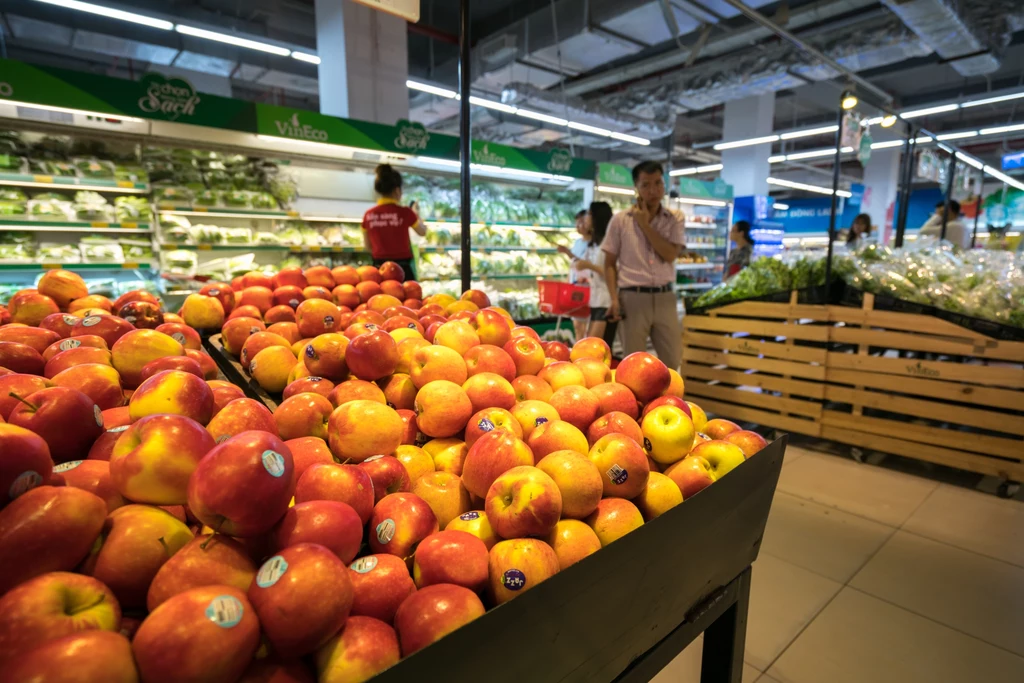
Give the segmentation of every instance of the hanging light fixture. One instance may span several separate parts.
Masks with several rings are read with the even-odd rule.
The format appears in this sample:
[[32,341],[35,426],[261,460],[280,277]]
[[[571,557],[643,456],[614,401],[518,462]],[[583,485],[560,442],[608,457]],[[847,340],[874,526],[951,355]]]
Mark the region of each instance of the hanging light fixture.
[[883,128],[889,128],[893,126],[896,122],[898,118],[895,114],[889,114],[882,117],[880,124]]
[[841,105],[844,110],[848,110],[852,109],[857,106],[859,101],[857,97],[847,92],[842,98]]

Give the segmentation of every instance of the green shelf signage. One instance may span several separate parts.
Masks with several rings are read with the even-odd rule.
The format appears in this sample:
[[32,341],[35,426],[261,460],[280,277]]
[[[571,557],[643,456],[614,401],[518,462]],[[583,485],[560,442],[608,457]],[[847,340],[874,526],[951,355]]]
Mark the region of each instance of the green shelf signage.
[[634,184],[632,178],[632,174],[631,169],[623,165],[606,162],[599,162],[597,165],[597,179],[599,185],[616,186],[626,188],[633,188]]
[[681,196],[696,198],[702,198],[729,201],[733,200],[733,186],[732,186],[718,178],[711,182],[702,181],[684,176],[678,178],[678,188]]

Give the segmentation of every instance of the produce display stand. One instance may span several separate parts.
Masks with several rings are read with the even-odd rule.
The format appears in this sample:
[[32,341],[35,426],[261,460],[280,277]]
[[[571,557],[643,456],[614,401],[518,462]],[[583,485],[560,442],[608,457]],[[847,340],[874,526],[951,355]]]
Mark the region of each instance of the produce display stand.
[[220,333],[203,338],[203,344],[204,348],[214,360],[223,375],[231,382],[241,388],[247,397],[263,403],[272,413],[282,401],[281,396],[268,393],[254,380],[247,375],[242,366],[235,358],[224,349]]
[[697,396],[703,408],[718,415],[888,453],[892,453],[999,478],[1003,494],[1015,482],[1024,481],[1024,343],[998,338],[932,315],[894,310],[878,310],[874,294],[861,293],[861,307],[801,304],[795,291],[787,303],[747,301],[724,305],[684,319],[683,374],[688,395]]
[[783,436],[697,495],[590,556],[376,676],[372,683],[395,683],[413,680],[444,680],[448,683],[523,683],[605,683],[637,683],[649,681],[700,634],[704,633],[702,683],[741,683],[752,562],[757,556],[781,469],[787,439]]

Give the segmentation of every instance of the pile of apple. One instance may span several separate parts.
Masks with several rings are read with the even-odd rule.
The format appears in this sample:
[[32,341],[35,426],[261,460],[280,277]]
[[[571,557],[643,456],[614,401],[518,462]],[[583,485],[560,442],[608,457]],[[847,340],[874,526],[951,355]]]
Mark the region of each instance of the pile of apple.
[[[155,682],[312,681],[350,683],[364,681],[699,493],[766,445],[764,439],[683,400],[682,377],[648,353],[632,353],[612,371],[610,348],[598,338],[542,345],[533,329],[518,326],[480,291],[426,297],[387,264],[355,270],[358,284],[336,284],[327,298],[305,293],[312,271],[281,270],[267,286],[255,272],[232,284],[211,283],[185,301],[180,320],[139,292],[115,303],[83,295],[84,283],[63,270],[43,277],[36,291],[20,292],[10,302],[11,323],[0,328],[0,486],[0,665],[3,681]],[[224,345],[265,389],[283,396],[274,412],[230,384],[211,379],[188,350],[199,351],[199,330],[222,326]],[[303,295],[276,304],[286,286]]]

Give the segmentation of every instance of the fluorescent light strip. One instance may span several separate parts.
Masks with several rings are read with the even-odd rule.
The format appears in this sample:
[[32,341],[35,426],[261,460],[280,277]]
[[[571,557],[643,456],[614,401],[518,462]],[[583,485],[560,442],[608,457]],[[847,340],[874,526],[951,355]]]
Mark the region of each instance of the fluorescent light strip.
[[545,180],[554,180],[562,182],[571,182],[575,179],[569,176],[516,169],[511,169],[495,166],[479,164],[471,164],[471,168],[491,174],[502,175],[520,176]]
[[968,155],[966,155],[960,152],[955,153],[956,158],[979,170],[984,170],[984,164],[978,160]]
[[721,171],[724,167],[723,164],[714,164],[702,166],[691,167],[670,171],[669,176],[674,177],[678,176]]
[[26,182],[15,180],[0,180],[0,186],[30,187],[39,188],[46,188],[54,191],[69,190],[89,190],[97,192],[106,192],[120,194],[147,194],[150,190],[147,188],[126,188],[90,185],[66,185],[54,183],[34,182]]
[[958,110],[961,105],[954,103],[952,104],[941,105],[903,112],[899,114],[900,118],[907,120],[914,118]]
[[709,206],[718,207],[726,207],[728,202],[715,200],[708,200],[692,198],[681,197],[679,198],[674,198],[674,201],[684,204]]
[[436,95],[450,99],[454,99],[458,98],[458,93],[452,90],[410,80],[406,80],[406,86],[411,89]]
[[321,64],[321,58],[317,55],[299,52],[297,51],[292,51],[291,57],[297,60],[317,65]]
[[105,17],[143,25],[162,30],[170,30],[175,26],[172,22],[134,13],[74,0],[36,0],[44,3],[94,14]]
[[603,136],[609,136],[612,131],[610,130],[570,121],[568,124],[568,128]]
[[1024,190],[1024,184],[1014,179],[998,170],[986,165],[982,169],[984,173],[985,173],[1000,180],[1005,183],[1020,190]]
[[712,148],[718,151],[756,145],[761,144],[775,142],[780,140],[780,136],[776,134],[743,140],[715,144]]
[[771,164],[780,163],[786,161],[787,157],[786,155],[775,155],[768,158],[768,163]]
[[523,117],[550,123],[557,126],[567,126],[569,122],[567,119],[529,110],[522,109],[518,109],[516,115]]
[[1015,124],[1011,125],[990,128],[982,129],[978,133],[983,136],[988,135],[993,135],[1010,132],[1024,131],[1024,124]]
[[460,161],[429,157],[419,156],[414,159],[420,162],[433,164],[441,166],[458,168],[462,167]]
[[318,148],[324,151],[333,153],[342,150],[347,150],[355,152],[383,155],[400,159],[410,159],[409,155],[395,153],[377,150],[339,145],[328,143],[304,140],[268,135],[256,135],[257,139],[275,143],[299,145]]
[[20,101],[4,99],[0,99],[0,104],[6,104],[34,108],[47,111],[81,115],[129,122],[142,123],[143,119],[135,117],[76,109]]
[[1024,92],[1015,93],[966,102],[961,104],[961,108],[967,108],[991,104],[1023,98],[1024,98]]
[[773,205],[773,209],[782,211],[786,211],[790,209],[789,205],[781,203],[774,203]]
[[286,48],[226,34],[179,24],[174,29],[179,33],[195,37],[202,38],[281,56],[289,56],[292,51]]
[[636,136],[617,132],[613,132],[607,137],[644,146],[648,146],[652,143],[650,140]]
[[950,133],[944,134],[940,134],[936,136],[936,140],[943,141],[961,139],[975,137],[979,135],[979,131],[965,131],[963,132]]
[[[823,149],[789,154],[785,156],[786,161],[791,161],[824,157],[829,156],[834,156],[836,152],[835,147],[830,149]],[[852,151],[852,148],[844,148],[850,151]]]
[[[765,180],[769,185],[774,185],[813,192],[819,194],[832,195],[833,191],[829,188],[825,187],[812,185],[769,177]],[[837,190],[835,195],[843,197],[853,197],[851,192],[843,190]]]
[[871,144],[871,149],[883,149],[897,147],[901,147],[905,144],[903,140],[893,140],[889,141],[886,141],[874,143]]
[[488,100],[471,95],[469,99],[471,104],[482,107],[499,111],[506,113],[514,114],[518,111],[516,107],[499,102]]
[[697,173],[713,172],[722,170],[724,168],[724,164],[718,163],[720,164],[714,164],[702,166],[698,166],[696,169]]
[[837,125],[831,125],[822,127],[784,133],[779,136],[782,140],[787,140],[835,132],[839,129]]
[[675,177],[687,175],[692,175],[697,173],[697,167],[687,167],[689,168],[675,169],[670,171],[669,174],[670,177]]
[[636,192],[634,190],[609,186],[604,186],[600,185],[596,187],[597,191],[614,194],[633,196]]

